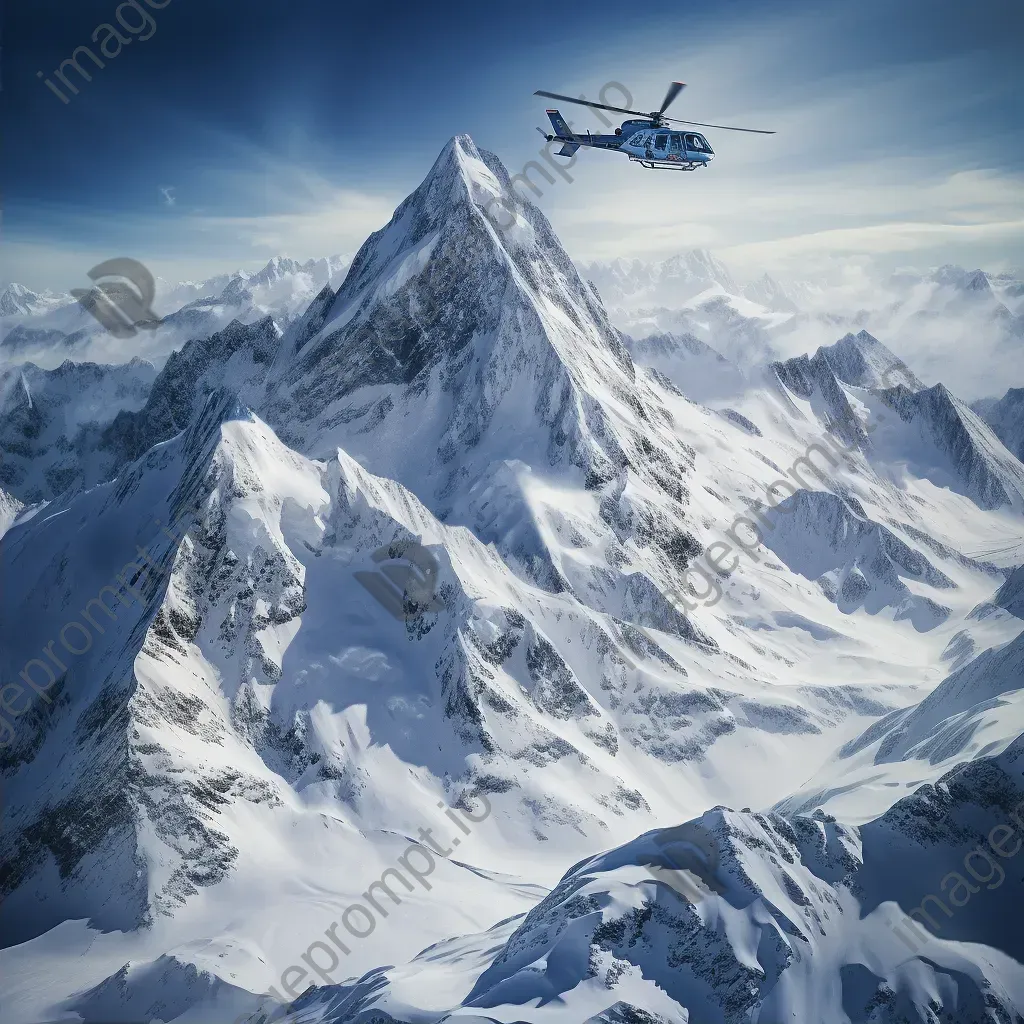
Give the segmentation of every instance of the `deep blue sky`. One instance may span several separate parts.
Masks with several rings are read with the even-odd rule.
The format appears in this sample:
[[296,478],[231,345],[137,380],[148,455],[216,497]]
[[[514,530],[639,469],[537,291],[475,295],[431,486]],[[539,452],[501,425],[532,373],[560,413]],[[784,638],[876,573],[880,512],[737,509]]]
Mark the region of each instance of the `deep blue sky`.
[[[1024,263],[1024,148],[1021,44],[1024,16],[1020,0],[864,0],[858,3],[646,0],[636,4],[521,0],[514,4],[448,3],[345,4],[318,0],[173,0],[151,13],[157,31],[146,41],[135,38],[64,106],[39,80],[84,43],[102,22],[114,22],[115,0],[34,0],[7,6],[3,43],[5,250],[0,277],[38,286],[73,286],[92,262],[118,254],[140,257],[168,276],[193,276],[260,262],[279,251],[305,257],[352,250],[420,180],[449,136],[466,131],[515,170],[536,153],[545,102],[531,95],[535,88],[594,93],[611,78],[627,83],[641,109],[656,106],[671,77],[690,83],[672,113],[779,129],[775,138],[712,135],[719,157],[709,171],[664,181],[607,154],[587,154],[571,188],[559,182],[540,201],[576,256],[636,255],[656,257],[700,244],[754,260],[813,258],[819,236],[843,251],[885,252],[908,262],[961,252],[970,260]],[[585,115],[579,127],[600,125]]]

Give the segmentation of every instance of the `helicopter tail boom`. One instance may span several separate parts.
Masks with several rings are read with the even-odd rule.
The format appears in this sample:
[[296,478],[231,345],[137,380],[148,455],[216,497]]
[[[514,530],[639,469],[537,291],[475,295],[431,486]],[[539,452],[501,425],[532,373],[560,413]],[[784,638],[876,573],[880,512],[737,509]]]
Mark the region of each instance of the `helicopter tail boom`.
[[548,109],[546,112],[552,125],[556,137],[561,139],[574,140],[575,136],[571,129],[558,110],[552,109]]

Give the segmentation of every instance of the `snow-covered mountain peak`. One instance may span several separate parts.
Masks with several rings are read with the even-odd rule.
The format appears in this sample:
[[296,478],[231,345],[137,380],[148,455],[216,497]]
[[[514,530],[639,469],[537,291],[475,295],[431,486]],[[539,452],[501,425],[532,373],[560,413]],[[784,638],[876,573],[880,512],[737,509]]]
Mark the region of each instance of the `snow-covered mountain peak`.
[[830,346],[823,346],[818,349],[818,354],[825,359],[839,380],[852,386],[868,388],[891,387],[901,384],[915,391],[925,386],[901,360],[876,338],[864,330],[856,334],[849,333]]
[[47,312],[61,305],[72,301],[70,296],[54,294],[48,291],[36,292],[16,282],[11,282],[0,294],[0,317],[33,315]]
[[371,235],[356,254],[335,305],[328,318],[329,323],[345,312],[351,300],[365,291],[367,284],[373,281],[392,291],[397,289],[424,267],[429,259],[439,231],[449,224],[462,222],[464,218],[482,215],[492,203],[501,198],[502,184],[468,135],[455,136],[448,142],[419,186],[396,210],[388,225]]
[[269,283],[287,274],[294,274],[303,269],[302,265],[295,260],[285,256],[275,256],[269,260],[266,266],[249,278],[250,284]]
[[[529,579],[553,591],[577,588],[601,609],[623,613],[622,600],[654,601],[665,624],[677,618],[661,597],[648,592],[651,576],[679,570],[650,564],[634,579],[613,573],[615,596],[542,525],[550,517],[559,521],[556,533],[569,528],[557,506],[571,500],[592,533],[617,546],[646,522],[664,543],[687,536],[683,512],[692,452],[675,431],[657,384],[638,373],[593,291],[584,283],[541,212],[516,196],[502,163],[460,136],[449,143],[421,185],[397,209],[390,223],[364,243],[326,315],[311,311],[310,324],[282,349],[295,355],[275,366],[260,412],[287,443],[313,458],[328,458],[340,446],[377,474],[402,482],[441,520],[467,525]],[[545,490],[554,475],[561,478],[562,499]]]
[[777,312],[796,313],[799,307],[783,286],[766,272],[761,277],[751,282],[744,287],[742,293],[745,297],[769,310]]
[[694,249],[676,255],[659,262],[648,263],[638,259],[586,264],[581,268],[585,276],[594,283],[607,306],[619,309],[636,309],[656,307],[678,307],[693,301],[725,295],[736,296],[743,294],[728,268],[708,250]]
[[[475,449],[487,464],[509,457],[524,458],[524,444],[541,448],[524,461],[534,465],[567,460],[600,480],[609,480],[623,460],[608,424],[608,416],[633,418],[636,386],[633,365],[592,290],[583,282],[540,210],[516,197],[502,164],[461,135],[448,143],[422,184],[397,208],[391,222],[364,242],[320,327],[271,383],[267,418],[304,451],[325,455],[337,444],[365,453],[379,471],[402,480],[432,503],[416,480],[432,463],[441,471],[430,490],[449,494],[455,482],[447,466],[456,453]],[[359,436],[409,430],[412,420],[423,443],[412,466],[398,463],[410,454],[405,445],[368,445]],[[538,419],[523,423],[522,409],[537,409]],[[458,476],[472,479],[463,463]],[[484,444],[485,435],[494,439],[496,449]]]
[[13,282],[0,293],[0,316],[15,315],[21,313],[29,312],[34,302],[38,300],[38,295],[20,284]]
[[992,290],[988,277],[985,272],[979,269],[969,270],[959,266],[947,264],[936,269],[932,274],[932,280],[941,286],[949,287],[965,292],[992,295]]

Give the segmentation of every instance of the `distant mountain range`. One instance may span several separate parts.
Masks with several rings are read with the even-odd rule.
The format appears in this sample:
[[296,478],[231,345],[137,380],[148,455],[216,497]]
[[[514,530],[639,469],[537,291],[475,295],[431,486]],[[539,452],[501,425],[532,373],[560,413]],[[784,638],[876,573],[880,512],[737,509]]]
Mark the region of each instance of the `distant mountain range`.
[[158,280],[154,309],[164,322],[155,330],[143,330],[128,340],[114,339],[71,295],[36,294],[18,284],[10,284],[0,295],[0,361],[34,361],[51,369],[68,358],[106,362],[126,362],[132,358],[145,358],[158,364],[191,339],[205,338],[236,320],[248,324],[270,314],[283,329],[326,284],[343,279],[350,258],[337,256],[299,262],[279,255],[257,272],[238,271],[197,282],[185,282],[173,285]]

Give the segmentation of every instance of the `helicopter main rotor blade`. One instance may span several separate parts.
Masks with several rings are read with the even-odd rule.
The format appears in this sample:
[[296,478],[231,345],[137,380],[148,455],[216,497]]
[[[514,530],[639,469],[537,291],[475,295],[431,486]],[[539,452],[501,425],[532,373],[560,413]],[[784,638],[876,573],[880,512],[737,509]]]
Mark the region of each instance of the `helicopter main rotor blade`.
[[716,129],[754,133],[765,134],[776,134],[776,131],[771,131],[713,124],[670,118],[663,119],[674,123],[713,128]]
[[676,81],[671,83],[664,100],[658,112],[659,114],[663,114],[668,107],[676,98],[685,86],[685,83]]
[[[598,103],[565,95],[541,90],[537,90],[534,94],[541,96],[619,113],[636,116],[648,120],[653,120],[652,113],[644,112]],[[773,131],[727,126],[663,117],[660,110],[657,115],[663,121],[724,130],[763,134],[777,134]],[[674,99],[685,85],[684,83],[672,83],[662,111]]]
[[636,111],[609,105],[598,103],[560,94],[538,90],[533,94],[587,106],[598,109],[602,109],[619,113],[635,115],[646,118],[650,116],[648,113]]

